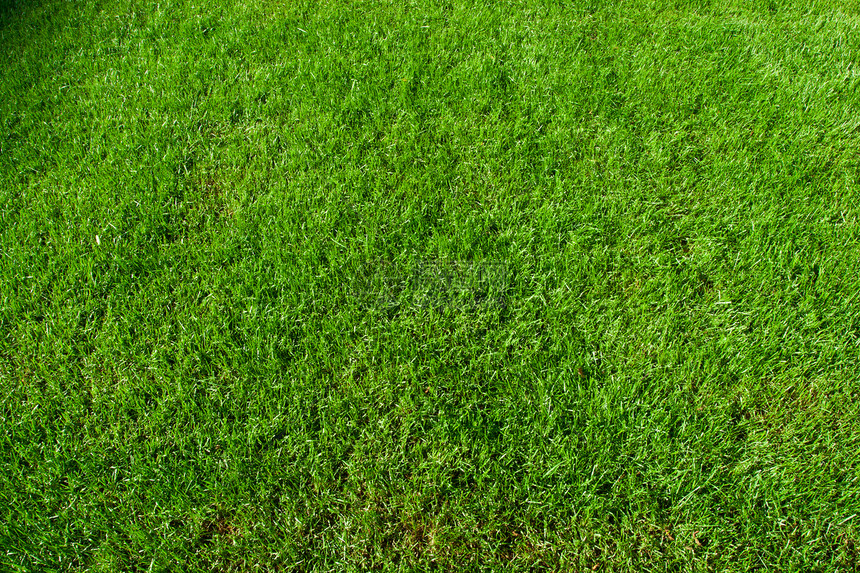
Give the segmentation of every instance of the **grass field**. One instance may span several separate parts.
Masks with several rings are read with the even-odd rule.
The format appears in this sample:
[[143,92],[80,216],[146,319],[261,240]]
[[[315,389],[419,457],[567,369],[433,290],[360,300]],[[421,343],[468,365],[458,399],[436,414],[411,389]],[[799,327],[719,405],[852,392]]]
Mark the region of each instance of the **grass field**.
[[857,571],[860,551],[860,4],[848,0],[412,1],[0,1],[0,569],[7,571]]

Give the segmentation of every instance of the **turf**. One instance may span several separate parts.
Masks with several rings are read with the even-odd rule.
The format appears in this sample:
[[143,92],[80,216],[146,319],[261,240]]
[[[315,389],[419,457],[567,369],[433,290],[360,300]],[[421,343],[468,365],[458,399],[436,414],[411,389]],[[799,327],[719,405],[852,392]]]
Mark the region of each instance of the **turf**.
[[0,14],[0,569],[15,571],[491,571],[853,571],[860,559],[860,11],[855,2],[786,0],[411,2],[115,0],[4,2]]

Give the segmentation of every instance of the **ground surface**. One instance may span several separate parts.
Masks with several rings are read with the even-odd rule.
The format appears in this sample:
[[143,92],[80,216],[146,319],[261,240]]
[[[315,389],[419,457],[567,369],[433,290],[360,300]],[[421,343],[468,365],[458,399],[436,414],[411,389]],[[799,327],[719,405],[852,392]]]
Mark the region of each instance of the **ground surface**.
[[273,2],[3,1],[0,10],[0,568],[13,571],[498,570],[644,571],[853,570],[860,555],[860,11],[854,2],[746,1]]

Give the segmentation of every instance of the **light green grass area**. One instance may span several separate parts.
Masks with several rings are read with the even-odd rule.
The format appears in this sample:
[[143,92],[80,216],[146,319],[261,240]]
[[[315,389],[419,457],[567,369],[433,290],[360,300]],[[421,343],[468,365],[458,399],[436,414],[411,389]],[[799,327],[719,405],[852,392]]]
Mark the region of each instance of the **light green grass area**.
[[0,0],[0,569],[11,571],[854,571],[860,561],[860,4],[843,0],[413,1]]

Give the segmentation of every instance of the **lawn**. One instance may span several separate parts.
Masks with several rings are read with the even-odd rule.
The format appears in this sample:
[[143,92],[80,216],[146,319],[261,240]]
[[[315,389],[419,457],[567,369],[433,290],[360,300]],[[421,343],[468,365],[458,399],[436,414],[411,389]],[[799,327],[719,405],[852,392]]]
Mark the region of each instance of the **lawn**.
[[0,569],[7,571],[855,571],[860,561],[860,3],[837,0],[420,1],[0,0]]

